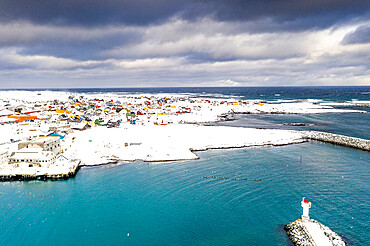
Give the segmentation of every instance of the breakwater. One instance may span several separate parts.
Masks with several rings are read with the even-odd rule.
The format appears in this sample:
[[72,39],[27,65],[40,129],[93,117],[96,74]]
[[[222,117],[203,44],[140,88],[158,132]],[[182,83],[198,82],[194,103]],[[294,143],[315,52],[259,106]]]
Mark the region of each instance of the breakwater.
[[[326,226],[315,220],[311,219],[308,221],[304,222],[300,219],[299,219],[286,225],[284,228],[290,239],[294,245],[299,246],[318,246],[323,245],[342,246],[346,245],[340,236],[334,232]],[[319,241],[315,242],[314,238],[319,239],[321,238],[316,235],[318,234],[322,234],[322,236],[327,237],[326,241]],[[312,224],[320,229],[311,231],[307,228],[308,224]]]
[[295,245],[315,245],[312,238],[309,234],[307,230],[305,228],[301,220],[299,219],[295,221],[288,224],[284,227],[284,229],[289,237],[289,238],[293,243]]
[[65,180],[75,176],[77,172],[69,172],[71,173],[63,174],[54,174],[50,175],[46,174],[44,175],[24,174],[20,174],[12,175],[14,174],[6,175],[1,175],[0,177],[0,181],[20,181],[39,180]]
[[302,134],[303,138],[308,139],[320,141],[334,144],[341,145],[354,148],[370,151],[370,140],[363,139],[352,137],[324,132],[314,131],[304,131]]

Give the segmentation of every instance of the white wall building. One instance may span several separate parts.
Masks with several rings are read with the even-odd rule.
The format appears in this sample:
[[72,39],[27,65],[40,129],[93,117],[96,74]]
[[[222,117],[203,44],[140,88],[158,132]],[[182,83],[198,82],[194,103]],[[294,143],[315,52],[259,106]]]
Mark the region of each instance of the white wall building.
[[31,148],[29,149],[25,148],[18,151],[14,152],[11,153],[9,157],[9,164],[14,164],[16,165],[22,163],[28,163],[29,166],[34,166],[45,167],[49,168],[51,165],[55,164],[56,159],[56,155],[51,151],[42,151],[41,147],[40,149],[35,148]]
[[29,149],[36,149],[40,148],[44,151],[50,151],[57,155],[61,153],[60,138],[58,137],[41,137],[34,140],[19,143],[18,146],[18,150]]
[[0,150],[0,165],[3,165],[8,164],[8,151],[2,150]]

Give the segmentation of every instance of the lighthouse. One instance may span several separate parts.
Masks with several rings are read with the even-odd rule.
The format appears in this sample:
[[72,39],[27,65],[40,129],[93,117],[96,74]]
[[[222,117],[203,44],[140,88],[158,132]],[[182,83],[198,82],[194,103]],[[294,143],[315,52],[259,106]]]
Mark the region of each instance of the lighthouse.
[[301,203],[301,205],[303,208],[302,221],[308,221],[310,219],[309,216],[309,208],[311,208],[311,202],[310,202],[306,199],[304,198],[306,197],[303,197]]

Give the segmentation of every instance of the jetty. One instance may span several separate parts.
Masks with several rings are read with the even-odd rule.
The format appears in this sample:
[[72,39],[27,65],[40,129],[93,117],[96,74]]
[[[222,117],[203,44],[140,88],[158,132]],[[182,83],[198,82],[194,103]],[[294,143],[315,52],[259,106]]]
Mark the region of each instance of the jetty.
[[308,139],[320,141],[335,144],[350,147],[359,149],[367,151],[370,151],[370,140],[352,137],[336,134],[324,132],[316,131],[303,131],[302,134],[303,138]]
[[73,160],[64,160],[61,162],[56,162],[53,167],[45,168],[28,164],[29,163],[20,163],[16,165],[7,165],[7,167],[0,169],[0,181],[15,181],[38,180],[64,180],[75,176],[80,168],[80,160],[75,159]]
[[303,208],[303,212],[302,217],[286,225],[284,228],[287,234],[294,245],[299,246],[345,246],[346,244],[338,234],[334,232],[328,227],[313,219],[310,219],[309,214],[309,208],[311,207],[311,203],[307,199],[303,198],[301,204]]
[[303,222],[301,219],[297,219],[297,220],[286,225],[285,229],[290,239],[294,245],[301,246],[327,246],[325,245],[332,246],[346,246],[345,242],[334,232],[326,226],[315,220],[311,219],[308,221]]

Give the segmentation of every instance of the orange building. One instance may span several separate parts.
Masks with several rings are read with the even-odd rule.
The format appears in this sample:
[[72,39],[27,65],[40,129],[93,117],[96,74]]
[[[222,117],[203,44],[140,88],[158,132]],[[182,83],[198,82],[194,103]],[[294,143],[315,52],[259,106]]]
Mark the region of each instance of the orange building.
[[13,118],[18,120],[19,121],[24,121],[37,119],[37,116],[29,116],[21,115],[23,116],[19,115],[14,115],[12,116],[8,116],[8,118]]

